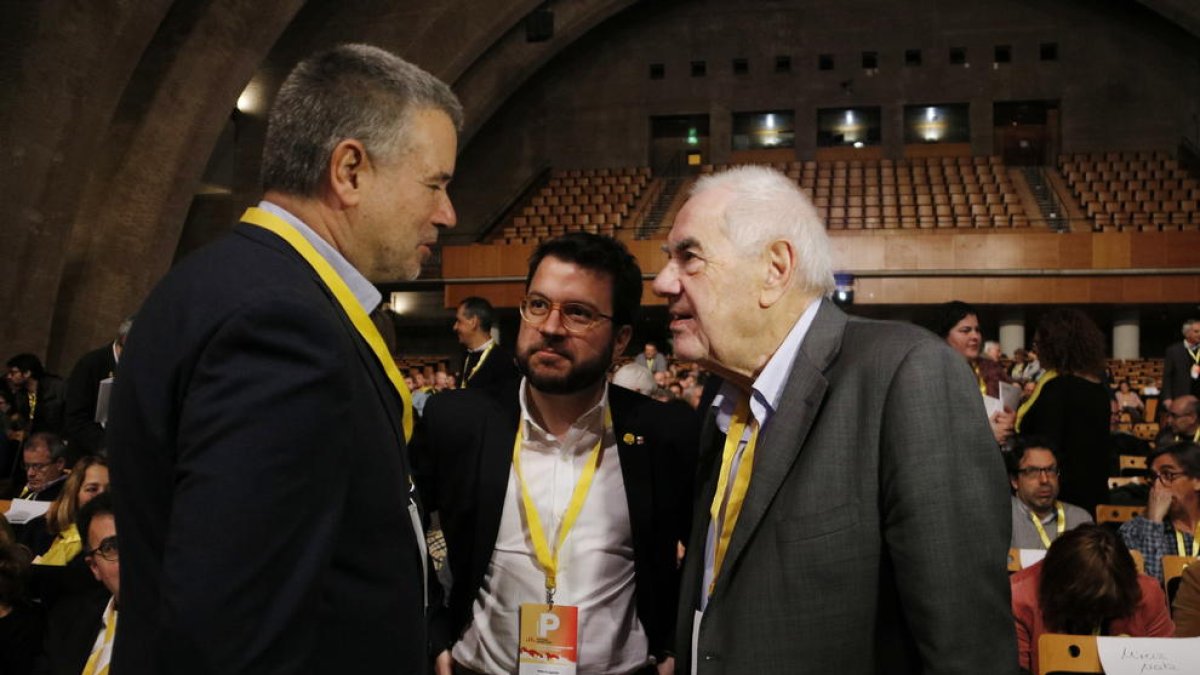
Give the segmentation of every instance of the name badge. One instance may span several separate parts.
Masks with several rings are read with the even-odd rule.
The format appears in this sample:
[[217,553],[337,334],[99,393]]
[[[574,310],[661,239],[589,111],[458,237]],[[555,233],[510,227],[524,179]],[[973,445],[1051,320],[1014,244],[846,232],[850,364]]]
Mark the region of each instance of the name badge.
[[518,675],[575,675],[578,661],[578,608],[573,606],[524,603],[520,606],[519,663]]
[[1191,366],[1191,377],[1194,379],[1200,378],[1200,364]]

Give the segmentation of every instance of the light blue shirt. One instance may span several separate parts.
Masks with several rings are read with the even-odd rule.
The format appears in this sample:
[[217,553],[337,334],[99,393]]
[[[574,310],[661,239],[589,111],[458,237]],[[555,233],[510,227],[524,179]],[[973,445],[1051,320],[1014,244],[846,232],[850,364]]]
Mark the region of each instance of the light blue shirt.
[[281,218],[293,227],[312,245],[319,255],[331,265],[336,273],[340,276],[365,312],[369,314],[378,307],[382,299],[381,293],[330,244],[318,235],[296,216],[285,209],[268,201],[264,200],[259,202],[258,207]]
[[[783,342],[754,381],[751,388],[750,411],[762,431],[776,411],[795,359],[806,335],[812,324],[821,303],[819,299],[812,302],[800,316]],[[715,397],[712,405],[719,430],[727,435],[734,410],[742,394],[732,383],[726,382]],[[708,589],[712,583],[716,541],[719,537],[718,522],[713,520],[709,526],[705,549],[704,573],[701,595],[701,611],[706,608],[708,600]],[[731,489],[752,428],[747,425],[737,451],[731,463],[727,489]]]

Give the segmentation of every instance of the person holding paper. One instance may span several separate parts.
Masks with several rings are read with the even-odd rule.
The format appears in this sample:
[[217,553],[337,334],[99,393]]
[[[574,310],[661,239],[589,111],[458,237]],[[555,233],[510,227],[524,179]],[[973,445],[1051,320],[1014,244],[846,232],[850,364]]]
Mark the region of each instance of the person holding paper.
[[1100,382],[1106,366],[1104,335],[1086,314],[1076,308],[1060,308],[1049,311],[1041,317],[1035,333],[1034,342],[1046,371],[1037,382],[1034,392],[1018,409],[1015,427],[1018,433],[1043,436],[1056,447],[1061,471],[1061,498],[1091,513],[1108,498],[1107,474],[1111,445],[1110,435],[1111,406],[1108,389]]
[[27,440],[22,450],[25,484],[11,497],[33,501],[50,502],[57,498],[61,491],[67,478],[68,448],[60,436],[49,432],[39,432],[31,435]]
[[414,453],[432,466],[430,478],[419,482],[431,509],[437,509],[444,532],[453,581],[447,612],[436,632],[446,650],[438,657],[438,673],[570,673],[589,674],[670,673],[676,602],[678,597],[677,544],[686,531],[697,429],[691,414],[606,382],[606,371],[628,343],[642,290],[641,271],[625,246],[613,239],[579,231],[542,243],[531,257],[515,352],[524,379],[441,394],[429,400]]
[[1005,400],[1012,401],[1012,394],[1002,399],[1000,388],[1002,382],[1012,384],[1011,379],[998,361],[981,356],[982,335],[976,309],[967,303],[955,300],[941,305],[936,332],[956,351],[966,359],[975,376],[979,392],[985,398],[985,408],[994,438],[999,445],[1004,445],[1013,432],[1015,409],[1004,404]]
[[410,394],[370,315],[382,302],[376,283],[415,279],[442,229],[456,225],[456,215],[447,192],[455,166],[461,106],[445,82],[384,50],[366,45],[338,45],[306,58],[285,78],[270,109],[262,161],[263,199],[228,234],[175,265],[141,307],[118,366],[107,429],[117,520],[122,536],[122,610],[112,672],[127,675],[170,673],[423,673],[428,669],[427,620],[438,600],[426,574],[431,569],[406,446],[414,423]]
[[913,325],[849,317],[826,297],[834,288],[829,240],[815,209],[793,180],[769,168],[746,166],[701,178],[674,222],[664,249],[668,259],[654,282],[654,291],[667,300],[676,358],[698,362],[724,379],[701,433],[698,495],[685,559],[676,632],[677,670],[702,675],[776,673],[1009,674],[1015,650],[1004,565],[1011,530],[1002,462],[984,416],[975,378],[964,360],[931,333]]
[[1031,436],[1015,436],[1009,451],[1004,454],[1013,493],[1011,501],[1012,525],[1011,548],[1043,551],[1049,548],[1052,542],[1065,532],[1085,523],[1093,522],[1092,516],[1078,506],[1058,501],[1060,472],[1055,452],[1049,440]]
[[132,318],[127,318],[119,326],[114,340],[82,356],[72,369],[67,381],[64,434],[74,451],[79,454],[99,454],[105,449],[105,428],[98,420],[98,413],[108,414],[106,410],[97,410],[97,403],[100,398],[100,388],[102,383],[113,378],[125,341],[132,326]]
[[1101,525],[1085,524],[1060,536],[1050,548],[1044,560],[1011,575],[1012,611],[1017,636],[1019,667],[1026,672],[1038,675],[1038,640],[1043,633],[1143,637],[1171,637],[1174,629],[1163,590],[1154,578],[1138,573],[1132,556],[1115,533]]

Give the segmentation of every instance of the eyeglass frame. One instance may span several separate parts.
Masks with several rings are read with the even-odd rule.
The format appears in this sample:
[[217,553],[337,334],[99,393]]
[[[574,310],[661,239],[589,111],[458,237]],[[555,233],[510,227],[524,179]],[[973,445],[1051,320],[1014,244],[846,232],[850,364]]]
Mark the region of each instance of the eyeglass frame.
[[1026,467],[1017,469],[1017,474],[1025,478],[1039,478],[1044,475],[1049,478],[1057,478],[1061,477],[1061,468],[1056,465],[1051,467]]
[[[523,320],[533,326],[540,326],[546,322],[551,314],[556,310],[560,312],[560,323],[566,331],[577,334],[584,333],[591,329],[602,319],[615,321],[613,316],[601,312],[592,305],[582,302],[570,301],[561,303],[552,301],[540,294],[532,293],[526,295],[519,304],[519,313]],[[596,318],[585,326],[579,327],[573,327],[572,322],[578,320],[573,318],[564,309],[570,307],[584,308],[589,312],[595,314]],[[544,316],[539,316],[529,313],[527,306],[531,299],[543,300],[549,306]]]
[[41,472],[53,465],[59,463],[59,460],[53,460],[49,462],[46,462],[27,464],[23,462],[22,467],[27,474],[30,471]]
[[85,550],[84,554],[89,557],[93,557],[97,556],[109,562],[115,562],[119,561],[119,544],[116,534],[104,538],[96,548]]
[[1147,473],[1147,478],[1150,485],[1161,480],[1164,485],[1170,485],[1180,478],[1190,476],[1184,471],[1177,472],[1171,471],[1157,472],[1152,470]]

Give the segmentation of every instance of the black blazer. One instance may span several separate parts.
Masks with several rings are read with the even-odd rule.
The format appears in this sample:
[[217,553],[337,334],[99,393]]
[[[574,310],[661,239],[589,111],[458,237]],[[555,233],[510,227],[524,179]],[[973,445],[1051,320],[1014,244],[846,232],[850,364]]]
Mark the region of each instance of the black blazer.
[[400,400],[373,354],[309,266],[280,237],[257,227],[239,224],[232,233],[175,266],[142,307],[119,363],[111,408],[108,435],[117,524],[121,539],[122,608],[112,670],[124,675],[173,673],[424,672],[428,664],[421,556],[409,513],[411,481],[402,433]]
[[473,375],[468,378],[469,373],[465,368],[465,357],[462,375],[463,388],[481,388],[518,379],[520,374],[515,362],[515,357],[512,351],[504,345],[495,344],[487,358]]
[[[44,645],[44,654],[35,672],[39,675],[78,675],[83,671],[101,628],[103,615],[111,595],[106,589],[100,587],[92,592],[71,597],[60,602],[51,610],[47,624]],[[124,617],[118,612],[118,627]]]
[[95,454],[104,448],[105,430],[95,419],[99,382],[112,376],[116,366],[112,342],[83,355],[73,368],[67,381],[64,433],[75,455]]
[[[449,598],[448,612],[438,620],[434,647],[449,648],[471,622],[471,608],[483,581],[493,550],[503,509],[515,435],[520,417],[519,380],[502,386],[445,393],[431,399],[425,409],[421,441],[415,447],[429,473],[420,482],[429,510],[438,510],[447,545],[447,556],[454,581]],[[609,386],[609,397],[631,521],[634,553],[637,612],[653,654],[671,650],[678,591],[676,545],[687,533],[698,426],[695,414],[615,386]]]

